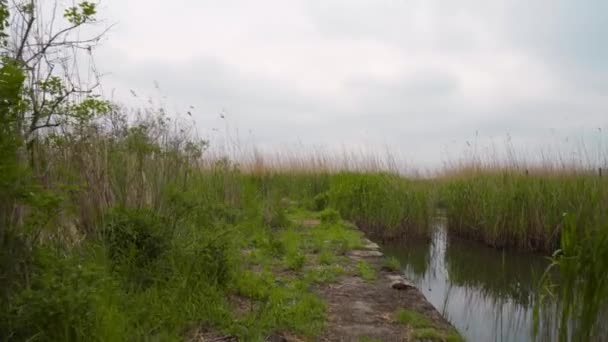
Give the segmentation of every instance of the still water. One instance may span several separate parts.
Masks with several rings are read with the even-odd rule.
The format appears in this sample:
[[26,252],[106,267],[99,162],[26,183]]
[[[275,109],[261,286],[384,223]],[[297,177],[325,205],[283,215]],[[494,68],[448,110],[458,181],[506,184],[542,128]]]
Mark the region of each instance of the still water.
[[448,237],[446,233],[446,219],[438,218],[434,224],[434,235],[431,241],[413,241],[390,245],[385,245],[383,249],[386,255],[398,258],[405,274],[424,294],[429,301],[456,327],[467,341],[532,341],[531,332],[533,321],[532,310],[536,284],[548,264],[548,260],[541,256],[529,253],[497,250],[475,242]]

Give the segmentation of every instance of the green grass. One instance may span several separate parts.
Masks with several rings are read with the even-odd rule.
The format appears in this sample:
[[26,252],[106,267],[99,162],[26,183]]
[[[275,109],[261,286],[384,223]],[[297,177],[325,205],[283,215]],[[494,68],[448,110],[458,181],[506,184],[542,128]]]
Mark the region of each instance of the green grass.
[[451,332],[447,333],[433,328],[424,328],[415,330],[411,336],[417,340],[421,340],[443,342],[464,342],[464,339],[456,332]]
[[340,221],[341,220],[340,213],[337,211],[333,209],[324,209],[324,210],[319,213],[318,212],[317,218],[318,216],[322,223],[336,223]]
[[397,258],[393,257],[388,257],[383,260],[382,267],[392,272],[397,272],[401,270],[401,264],[399,260]]
[[309,269],[304,276],[304,280],[307,282],[320,284],[327,283],[333,283],[337,281],[345,272],[343,267],[339,265],[325,266],[327,265],[322,265]]
[[437,328],[435,324],[428,318],[422,314],[412,310],[406,309],[399,309],[395,314],[395,320],[400,323],[407,325],[412,328],[412,337],[416,339],[451,342],[457,342],[464,341],[458,332],[452,329],[448,331]]
[[400,323],[408,325],[414,328],[426,328],[433,327],[433,323],[424,315],[412,310],[404,309],[399,309],[395,314],[396,321]]
[[377,273],[375,269],[368,263],[364,261],[360,261],[357,265],[358,274],[365,280],[368,281],[372,281],[377,279]]
[[319,254],[318,259],[320,264],[326,265],[330,265],[334,262],[335,258],[333,253],[330,251],[326,249],[323,249]]

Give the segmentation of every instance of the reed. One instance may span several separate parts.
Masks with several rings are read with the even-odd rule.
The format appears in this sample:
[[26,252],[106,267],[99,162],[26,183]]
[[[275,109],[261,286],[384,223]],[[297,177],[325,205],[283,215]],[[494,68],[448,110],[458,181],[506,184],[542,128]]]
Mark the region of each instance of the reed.
[[605,208],[608,204],[608,179],[593,172],[573,169],[557,172],[549,170],[507,169],[472,169],[457,170],[441,178],[441,198],[446,207],[450,234],[482,241],[494,247],[514,247],[522,249],[551,253],[558,247],[561,233],[563,213],[571,213],[580,227],[592,226],[600,222],[606,222]]
[[[540,289],[541,297],[535,304],[535,335],[542,336],[550,335],[552,331],[557,333],[560,341],[578,341],[605,340],[608,336],[608,330],[604,324],[608,309],[608,279],[606,275],[608,271],[608,227],[605,222],[590,226],[579,226],[575,215],[566,212],[564,216],[564,226],[560,242],[560,247],[551,258],[552,262],[547,269],[541,281]],[[552,273],[557,273],[559,277],[556,283]],[[546,310],[547,306],[554,310]]]
[[404,237],[408,234],[423,236],[429,236],[429,220],[431,209],[431,200],[428,185],[425,181],[413,181],[394,174],[386,173],[364,173],[344,172],[332,175],[329,193],[329,205],[337,209],[343,217],[353,221],[358,227],[380,238],[391,239]]

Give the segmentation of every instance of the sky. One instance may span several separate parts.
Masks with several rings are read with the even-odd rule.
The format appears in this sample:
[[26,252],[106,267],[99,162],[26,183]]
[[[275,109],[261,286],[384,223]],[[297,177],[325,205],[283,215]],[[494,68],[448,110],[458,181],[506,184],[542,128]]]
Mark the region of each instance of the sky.
[[511,145],[520,150],[567,149],[584,141],[589,150],[600,144],[608,128],[608,0],[573,1],[569,0],[503,1],[470,0],[454,1],[426,0],[275,0],[246,1],[228,0],[101,0],[100,15],[106,24],[115,24],[96,52],[96,64],[104,75],[104,92],[130,106],[141,106],[150,98],[163,103],[171,114],[191,112],[198,132],[215,144],[229,130],[247,144],[275,150],[291,146],[395,151],[413,164],[432,167],[459,156],[471,148]]

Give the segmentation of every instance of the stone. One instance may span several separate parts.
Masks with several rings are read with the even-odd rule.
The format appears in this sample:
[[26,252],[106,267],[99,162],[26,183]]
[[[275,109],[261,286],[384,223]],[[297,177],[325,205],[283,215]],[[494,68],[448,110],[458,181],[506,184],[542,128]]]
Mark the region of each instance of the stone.
[[382,257],[383,255],[381,252],[373,250],[356,250],[349,252],[349,255],[355,257]]
[[363,248],[369,250],[376,250],[380,249],[380,246],[377,244],[373,242],[371,242],[364,245]]
[[306,219],[301,221],[301,225],[306,228],[312,228],[317,226],[321,224],[321,221],[317,219]]
[[403,290],[415,289],[415,285],[414,287],[412,284],[402,281],[393,281],[391,284],[391,288],[402,291]]
[[415,288],[416,287],[402,276],[400,275],[387,275],[386,277],[391,283],[391,288],[398,290],[407,290]]
[[272,334],[266,338],[265,341],[268,342],[288,342],[288,339],[284,336],[280,334]]

